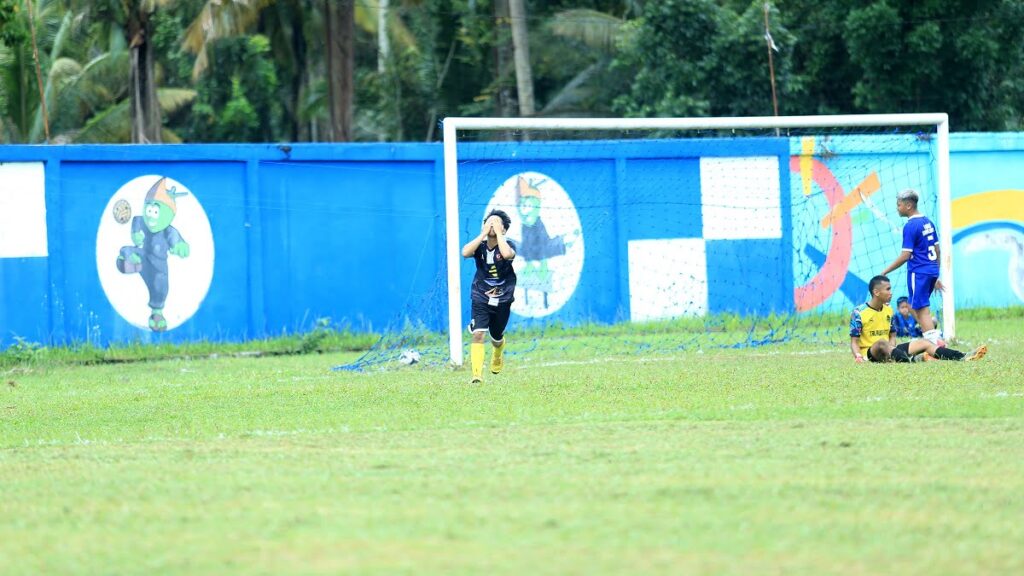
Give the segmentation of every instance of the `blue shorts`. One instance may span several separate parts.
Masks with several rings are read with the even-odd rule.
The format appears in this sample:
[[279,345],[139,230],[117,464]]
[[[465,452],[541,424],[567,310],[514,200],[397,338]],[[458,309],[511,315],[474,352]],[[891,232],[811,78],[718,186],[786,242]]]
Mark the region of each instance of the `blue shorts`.
[[930,306],[930,298],[938,279],[937,275],[924,274],[916,272],[908,272],[909,305],[912,309],[916,310]]

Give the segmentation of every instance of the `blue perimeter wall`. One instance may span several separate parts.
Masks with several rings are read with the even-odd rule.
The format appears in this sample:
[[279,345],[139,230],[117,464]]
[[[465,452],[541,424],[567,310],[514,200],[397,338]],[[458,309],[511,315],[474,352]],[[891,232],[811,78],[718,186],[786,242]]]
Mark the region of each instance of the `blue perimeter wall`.
[[[84,342],[242,340],[310,330],[321,317],[357,330],[381,330],[401,316],[439,330],[445,327],[443,158],[440,144],[268,145],[0,146],[0,163],[45,163],[46,257],[0,257],[0,349],[20,339],[49,344]],[[97,276],[97,231],[113,195],[130,179],[159,174],[183,183],[204,208],[216,246],[216,262],[208,290],[194,314],[169,332],[156,333],[129,322],[114,308]],[[630,194],[630,188],[660,185],[621,177],[623,166],[666,158],[666,150],[628,146],[602,158],[586,158],[581,170],[552,150],[541,164],[465,156],[482,185],[463,193],[460,245],[479,229],[478,214],[502,180],[523,169],[548,171],[569,189],[575,178],[607,178],[611,185],[599,193],[610,197],[574,198],[583,228],[598,231],[586,243],[613,257],[587,259],[582,277],[593,283],[548,320],[627,320],[629,301],[624,255],[627,241],[651,237],[700,235],[687,211],[665,219],[663,208],[632,205],[650,214],[619,214],[617,227],[590,226]],[[780,166],[783,233],[779,239],[708,241],[708,259],[720,252],[723,261],[748,258],[736,268],[777,279],[764,293],[715,293],[714,269],[709,268],[708,312],[734,311],[764,313],[793,310],[792,240],[788,231],[789,143],[784,139],[763,139],[710,151],[703,146],[701,154],[777,156]],[[1024,135],[952,135],[953,197],[1024,186]],[[958,303],[1002,306],[1020,304],[1012,289],[998,302],[970,292],[970,282],[962,282],[968,290],[958,292]],[[673,167],[681,181],[698,177],[684,162]],[[984,182],[958,170],[962,166],[993,168],[976,173]],[[463,262],[464,293],[472,274],[472,262]],[[976,280],[983,271],[966,272],[959,259],[957,272]],[[669,157],[694,156],[694,151],[674,150]],[[658,222],[653,228],[638,229],[636,222]],[[1005,285],[1005,270],[992,272]]]
[[[240,340],[308,330],[322,317],[362,330],[380,329],[393,318],[412,293],[433,289],[443,248],[443,175],[440,145],[298,145],[10,146],[0,148],[2,162],[45,162],[47,257],[0,259],[0,348],[19,338],[42,343],[141,341]],[[193,316],[176,328],[160,335],[128,323],[111,305],[98,278],[96,234],[110,197],[130,179],[155,173],[184,183],[205,209],[216,246],[215,270],[206,297]]]

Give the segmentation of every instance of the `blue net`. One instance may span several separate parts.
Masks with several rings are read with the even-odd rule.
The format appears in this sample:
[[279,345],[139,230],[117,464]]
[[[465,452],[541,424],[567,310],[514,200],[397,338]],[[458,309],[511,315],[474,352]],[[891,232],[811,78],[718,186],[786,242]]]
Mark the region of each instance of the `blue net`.
[[[669,132],[633,131],[616,134],[560,131],[466,132],[458,148],[460,246],[480,234],[482,221],[491,210],[502,209],[512,217],[507,237],[515,242],[517,283],[508,330],[508,354],[520,362],[596,361],[608,357],[667,354],[680,351],[791,345],[822,350],[848,341],[850,310],[868,300],[867,283],[900,254],[904,221],[895,210],[896,194],[908,187],[919,192],[919,210],[938,224],[938,202],[935,130],[925,127],[826,130]],[[438,273],[431,287],[410,296],[373,349],[346,369],[447,365],[448,360],[446,263],[432,262]],[[461,260],[463,330],[471,318],[469,288],[476,269],[473,259]],[[890,275],[894,298],[907,293],[906,267]],[[931,309],[941,318],[941,302],[934,296]]]

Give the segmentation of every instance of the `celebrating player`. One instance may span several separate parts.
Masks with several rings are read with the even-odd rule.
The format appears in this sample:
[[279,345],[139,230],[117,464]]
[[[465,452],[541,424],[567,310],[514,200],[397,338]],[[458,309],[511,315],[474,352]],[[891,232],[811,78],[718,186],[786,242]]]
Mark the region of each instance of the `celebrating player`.
[[923,337],[933,344],[938,344],[941,337],[940,332],[936,328],[930,310],[930,298],[933,290],[942,290],[942,284],[939,280],[940,249],[937,231],[932,221],[918,211],[918,193],[912,189],[906,189],[897,194],[897,210],[900,216],[908,218],[903,230],[902,252],[880,275],[885,276],[907,262],[909,298],[911,309],[923,333]]
[[470,347],[470,355],[473,383],[481,383],[484,358],[484,335],[489,332],[493,348],[490,370],[496,375],[503,369],[504,332],[508,322],[516,284],[516,274],[513,268],[513,260],[516,254],[515,245],[504,237],[511,224],[511,218],[502,210],[492,210],[484,220],[480,234],[465,245],[461,253],[464,258],[474,258],[476,272],[471,287],[471,321],[472,341]]
[[870,300],[862,306],[855,308],[851,316],[850,326],[851,348],[855,361],[861,363],[866,359],[872,362],[910,362],[914,356],[925,353],[942,360],[976,360],[988,353],[985,345],[980,346],[968,355],[944,346],[939,346],[923,338],[896,345],[896,328],[893,321],[893,311],[889,304],[892,296],[891,283],[885,275],[872,277],[869,283]]

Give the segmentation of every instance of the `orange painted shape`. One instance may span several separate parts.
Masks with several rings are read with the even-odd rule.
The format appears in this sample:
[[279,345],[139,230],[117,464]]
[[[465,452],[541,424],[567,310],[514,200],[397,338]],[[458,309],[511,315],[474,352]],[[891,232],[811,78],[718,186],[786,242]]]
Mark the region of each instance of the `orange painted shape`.
[[[825,262],[814,277],[803,285],[794,289],[794,302],[796,310],[800,312],[811,310],[824,302],[840,287],[848,271],[852,250],[852,223],[847,212],[836,216],[832,224],[832,236]],[[836,206],[843,200],[844,191],[829,169],[823,163],[812,159],[812,176],[814,181],[823,192],[830,206]],[[791,157],[790,168],[791,172],[800,171],[800,157]]]
[[820,223],[822,228],[828,228],[837,219],[848,214],[862,202],[862,198],[869,196],[876,192],[880,189],[880,182],[876,172],[872,172],[851,192],[843,198],[841,202],[833,206],[829,213],[822,218]]

